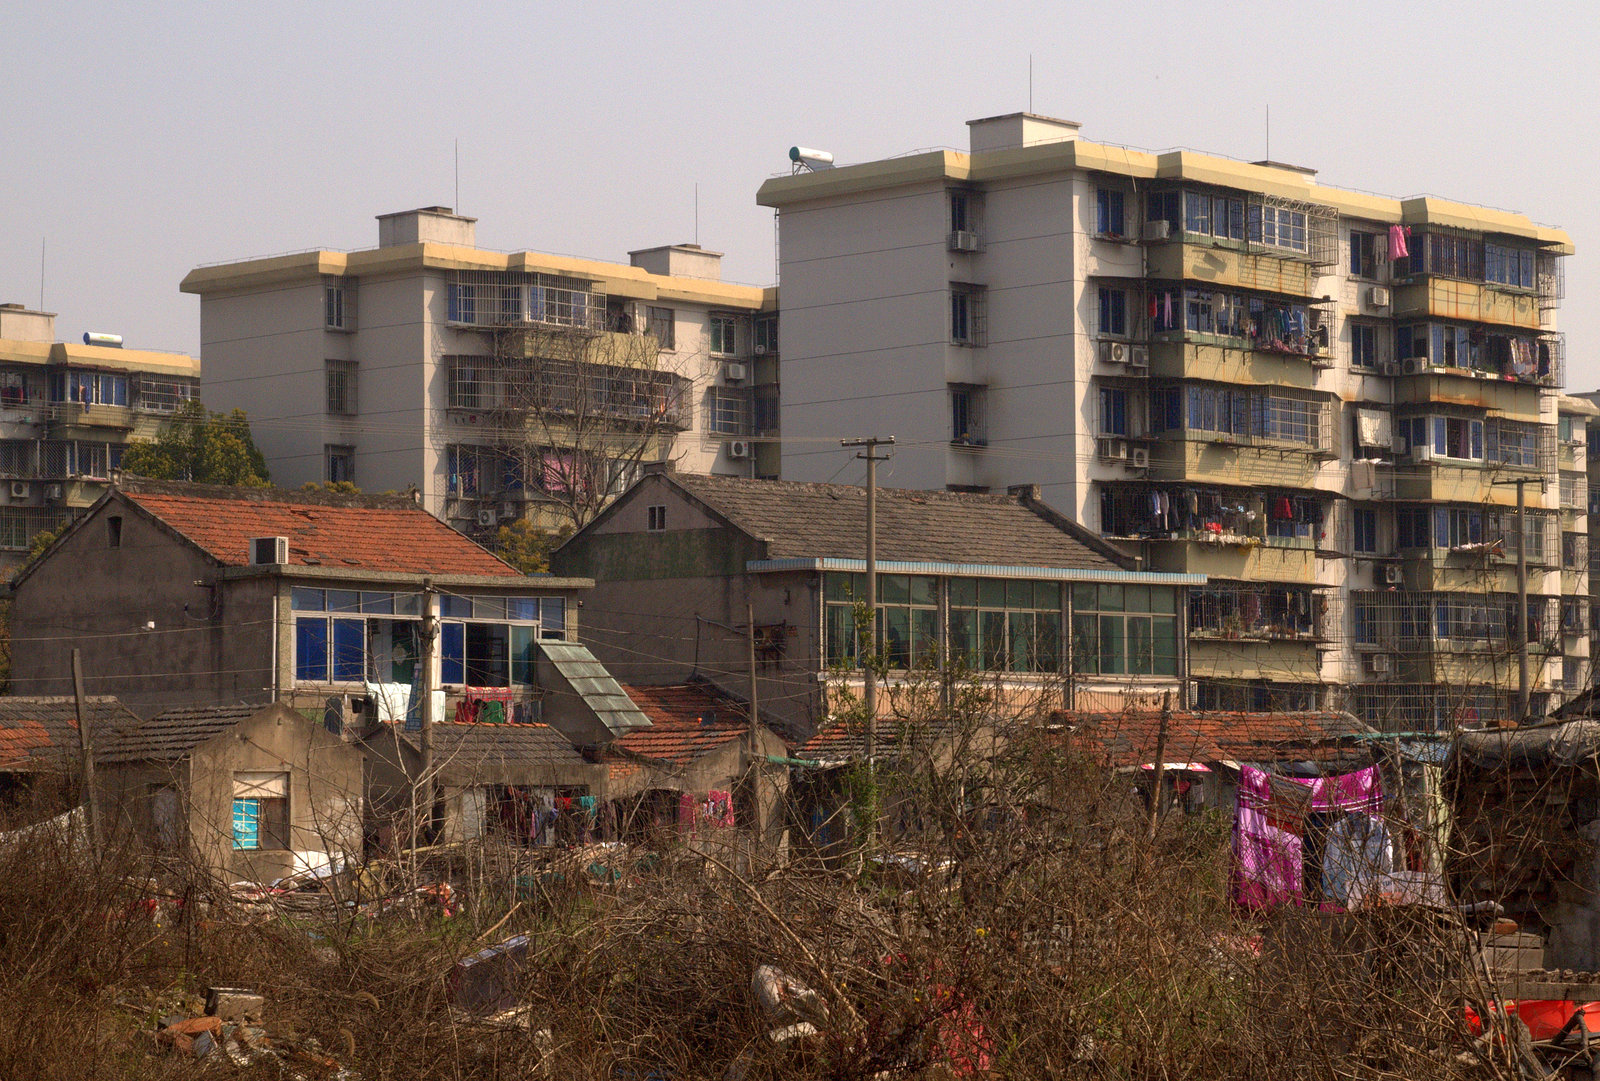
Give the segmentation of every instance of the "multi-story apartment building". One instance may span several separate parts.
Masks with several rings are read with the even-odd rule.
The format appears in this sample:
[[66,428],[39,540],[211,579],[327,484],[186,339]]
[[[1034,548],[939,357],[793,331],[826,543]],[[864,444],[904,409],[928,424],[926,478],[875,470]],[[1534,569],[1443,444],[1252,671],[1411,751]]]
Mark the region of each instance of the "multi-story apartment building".
[[185,354],[123,349],[108,335],[98,344],[55,341],[55,314],[12,304],[0,304],[0,569],[15,569],[38,533],[54,529],[92,504],[105,491],[129,441],[153,438],[161,424],[196,394],[201,362]]
[[209,407],[246,409],[274,479],[283,485],[348,480],[366,490],[419,488],[425,508],[466,531],[478,533],[519,516],[550,526],[585,520],[645,462],[672,460],[682,470],[745,476],[777,475],[776,445],[753,438],[776,434],[776,291],[721,282],[719,254],[689,244],[635,251],[629,266],[529,252],[501,253],[476,247],[475,220],[438,206],[379,217],[379,247],[351,252],[319,250],[195,269],[181,287],[200,296]]
[[1530,620],[1530,704],[1536,713],[1583,667],[1559,633],[1564,580],[1563,547],[1579,526],[1563,518],[1557,432],[1563,353],[1555,318],[1569,238],[1522,216],[1425,197],[1400,200],[1318,185],[1311,170],[1272,162],[1244,163],[1188,151],[1150,153],[1084,141],[1074,123],[1018,113],[971,122],[971,152],[939,151],[770,179],[757,198],[780,212],[785,351],[782,477],[823,480],[840,466],[829,439],[895,434],[894,485],[982,491],[1033,480],[1049,501],[1162,570],[1207,574],[1187,613],[1195,706],[1209,710],[1346,706],[1385,728],[1429,730],[1490,719],[1517,710],[1517,504],[1522,491]]

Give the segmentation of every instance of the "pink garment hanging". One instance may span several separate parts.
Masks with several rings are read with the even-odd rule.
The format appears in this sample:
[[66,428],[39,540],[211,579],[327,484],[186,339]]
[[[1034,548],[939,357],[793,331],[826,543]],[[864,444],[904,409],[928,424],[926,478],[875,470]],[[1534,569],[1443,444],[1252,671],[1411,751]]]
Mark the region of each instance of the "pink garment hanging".
[[1408,257],[1409,253],[1406,241],[1407,230],[1402,226],[1397,224],[1389,226],[1389,244],[1390,248],[1389,255],[1391,259]]
[[1303,863],[1302,824],[1307,813],[1337,810],[1378,815],[1383,805],[1381,777],[1376,766],[1347,774],[1313,779],[1275,777],[1255,767],[1242,765],[1238,782],[1234,842],[1233,900],[1242,907],[1259,910],[1302,903]]

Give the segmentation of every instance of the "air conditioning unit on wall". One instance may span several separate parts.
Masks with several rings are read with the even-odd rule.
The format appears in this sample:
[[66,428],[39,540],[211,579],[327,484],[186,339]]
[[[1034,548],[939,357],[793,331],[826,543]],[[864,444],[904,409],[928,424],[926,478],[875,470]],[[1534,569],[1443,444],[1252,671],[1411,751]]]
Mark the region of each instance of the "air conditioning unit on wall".
[[1097,343],[1099,359],[1103,362],[1108,363],[1121,364],[1127,361],[1129,348],[1127,344],[1121,341],[1103,340]]
[[725,378],[727,382],[734,383],[743,382],[747,377],[747,369],[745,364],[736,362],[731,362],[725,365]]
[[979,236],[975,231],[965,230],[951,232],[948,237],[948,246],[951,251],[974,252],[979,251],[980,241]]
[[1373,653],[1366,655],[1366,670],[1369,674],[1380,675],[1387,674],[1391,671],[1392,659],[1387,653]]
[[734,440],[727,444],[729,458],[742,459],[749,457],[751,452],[751,445],[749,441],[741,440]]
[[477,524],[484,527],[497,525],[498,517],[495,509],[484,508],[477,511],[476,518]]
[[1381,568],[1381,576],[1384,584],[1393,585],[1400,585],[1403,581],[1403,568],[1397,565],[1386,565]]
[[30,485],[24,481],[12,481],[10,484],[10,494],[12,499],[25,499],[29,497],[30,493]]
[[249,565],[285,565],[289,562],[288,537],[252,537],[249,543]]
[[1387,307],[1391,301],[1390,291],[1387,286],[1375,285],[1369,287],[1367,291],[1368,302],[1372,307],[1379,308]]

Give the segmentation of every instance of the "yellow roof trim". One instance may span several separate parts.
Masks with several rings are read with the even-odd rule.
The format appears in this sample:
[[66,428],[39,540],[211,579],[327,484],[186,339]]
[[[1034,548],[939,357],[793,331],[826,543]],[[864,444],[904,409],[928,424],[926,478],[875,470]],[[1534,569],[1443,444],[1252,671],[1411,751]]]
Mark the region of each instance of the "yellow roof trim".
[[202,361],[186,354],[124,349],[65,342],[47,343],[0,339],[0,363],[19,364],[78,366],[123,371],[143,371],[184,377],[199,378]]
[[1280,166],[1247,163],[1186,150],[1152,153],[1075,139],[1059,142],[972,154],[955,151],[935,151],[815,172],[770,178],[758,189],[757,204],[779,208],[887,188],[929,183],[985,182],[1077,169],[1133,178],[1181,180],[1305,201],[1335,208],[1341,215],[1384,224],[1439,224],[1530,239],[1565,255],[1574,252],[1570,237],[1562,230],[1538,225],[1523,215],[1428,197],[1404,200],[1320,185],[1310,175]]
[[754,310],[762,306],[767,290],[761,287],[687,277],[654,275],[631,265],[525,251],[506,253],[432,243],[418,243],[346,253],[319,251],[193,269],[179,286],[182,291],[201,295],[311,279],[324,275],[361,277],[410,272],[425,269],[542,273],[591,281],[610,296],[639,300],[665,299]]
[[1557,400],[1558,413],[1587,416],[1600,416],[1600,408],[1587,400],[1562,393]]

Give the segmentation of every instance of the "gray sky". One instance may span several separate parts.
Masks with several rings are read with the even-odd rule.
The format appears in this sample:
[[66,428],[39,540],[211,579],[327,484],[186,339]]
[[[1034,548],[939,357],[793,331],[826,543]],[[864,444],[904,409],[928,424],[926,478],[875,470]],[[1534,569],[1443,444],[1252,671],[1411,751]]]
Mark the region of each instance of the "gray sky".
[[1398,196],[1426,193],[1514,210],[1569,231],[1580,253],[1567,262],[1568,386],[1580,390],[1600,386],[1600,313],[1584,301],[1600,286],[1600,210],[1593,192],[1600,161],[1592,118],[1600,63],[1600,9],[1591,3],[1302,3],[1023,5],[956,3],[662,4],[161,4],[9,3],[0,212],[0,301],[40,302],[40,241],[47,247],[43,301],[66,339],[90,329],[124,333],[130,347],[198,351],[198,301],[176,291],[191,266],[313,247],[360,248],[376,243],[375,213],[454,202],[453,140],[460,139],[460,210],[479,218],[479,244],[625,261],[627,249],[694,239],[694,185],[699,184],[699,242],[726,253],[725,277],[763,285],[773,280],[773,217],[752,199],[794,142],[829,149],[845,164],[941,145],[965,147],[967,119],[1027,108],[1029,54],[1033,54],[1033,110],[1082,121],[1084,138],[1151,149],[1183,146],[1250,160],[1265,153],[1264,111],[1270,104],[1272,157],[1317,168],[1322,182]]

